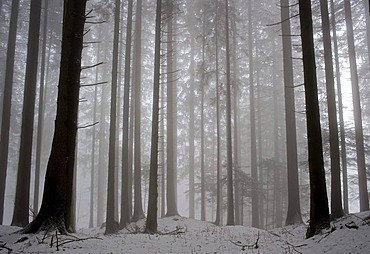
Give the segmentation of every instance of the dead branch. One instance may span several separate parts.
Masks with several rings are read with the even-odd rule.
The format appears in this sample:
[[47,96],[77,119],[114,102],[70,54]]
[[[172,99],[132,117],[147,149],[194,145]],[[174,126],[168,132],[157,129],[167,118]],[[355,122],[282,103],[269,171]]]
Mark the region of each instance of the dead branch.
[[235,245],[242,248],[243,252],[244,251],[247,249],[258,249],[259,247],[258,243],[259,239],[259,233],[258,231],[258,235],[256,240],[255,243],[251,244],[244,244],[239,241],[235,242],[234,242],[230,240],[229,241]]
[[78,129],[83,129],[95,126],[96,125],[100,123],[98,122],[96,122],[94,123],[81,126],[78,127]]
[[302,254],[302,252],[298,251],[296,248],[307,246],[307,244],[295,245],[292,244],[286,241],[285,240],[286,244],[287,244],[293,248],[293,250],[297,252],[298,253]]
[[176,229],[172,231],[168,232],[163,233],[165,232],[162,232],[158,234],[160,235],[176,235],[185,233],[185,231],[181,231],[185,229],[184,228],[178,227],[176,227]]
[[99,82],[90,84],[80,85],[80,87],[87,87],[99,85],[108,83],[108,81],[102,81],[104,82]]
[[103,64],[105,62],[100,62],[98,63],[93,65],[85,66],[81,67],[81,70],[83,70],[96,67]]
[[102,238],[96,237],[86,237],[88,238],[83,238],[71,239],[63,241],[56,245],[58,246],[56,246],[58,251],[58,247],[59,247],[66,244],[74,242],[78,242],[88,240],[94,239],[99,240],[103,240]]
[[283,23],[300,15],[298,14],[300,13],[296,14],[285,19],[281,21],[274,23],[270,24],[266,24],[267,27],[278,25]]
[[0,243],[0,249],[4,249],[8,250],[8,253],[11,253],[12,251],[13,250],[5,245],[8,243]]
[[364,219],[360,217],[355,214],[350,214],[361,220],[366,224],[369,226],[370,226],[370,223],[366,221],[366,220],[370,219],[370,216],[365,218],[366,219]]

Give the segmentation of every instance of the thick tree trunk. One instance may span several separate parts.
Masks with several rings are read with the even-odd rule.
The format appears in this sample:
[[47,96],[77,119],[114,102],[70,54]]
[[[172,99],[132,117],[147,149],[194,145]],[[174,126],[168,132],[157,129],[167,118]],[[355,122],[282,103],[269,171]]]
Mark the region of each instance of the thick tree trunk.
[[362,117],[360,97],[358,76],[354,38],[352,17],[351,10],[350,0],[344,0],[345,18],[346,22],[348,50],[350,66],[352,93],[353,107],[355,127],[356,152],[357,158],[358,179],[359,185],[360,211],[365,211],[369,210],[369,202],[367,186],[366,165],[365,161],[364,142],[363,136]]
[[318,97],[315,59],[312,22],[311,1],[303,0],[299,0],[299,7],[303,56],[303,63],[304,79],[306,106],[307,126],[308,152],[308,157],[310,181],[310,218],[309,227],[306,234],[306,237],[311,237],[326,228],[330,227],[328,202],[326,189],[324,165],[323,160],[322,143],[320,121]]
[[3,218],[5,197],[5,190],[8,160],[9,138],[10,123],[11,109],[12,93],[13,85],[14,61],[16,41],[17,23],[18,19],[19,5],[19,0],[13,0],[12,3],[11,14],[8,39],[5,77],[3,97],[1,130],[0,145],[0,212],[0,224],[4,223],[3,222]]
[[146,224],[146,232],[151,233],[155,233],[157,230],[157,216],[158,194],[158,139],[159,115],[160,81],[160,56],[161,40],[160,42],[161,32],[160,30],[161,26],[161,0],[157,0],[156,15],[155,43],[154,75],[153,94],[152,128],[151,147],[150,172],[149,195],[148,206],[148,213]]
[[288,207],[285,225],[289,225],[302,223],[300,204],[298,170],[297,147],[296,122],[295,115],[295,105],[294,82],[293,74],[292,51],[290,20],[289,0],[280,0],[281,8],[281,13],[282,27],[283,60],[284,76],[285,112],[286,132],[287,165],[288,185]]
[[68,193],[68,183],[74,176],[69,174],[74,167],[77,129],[77,120],[80,82],[81,62],[81,55],[83,47],[83,37],[84,29],[86,0],[69,0],[64,2],[63,34],[62,39],[62,49],[60,69],[60,74],[58,90],[57,111],[54,135],[51,153],[48,164],[45,180],[44,193],[41,208],[39,213],[35,219],[23,229],[23,233],[34,233],[43,230],[49,230],[55,227],[61,233],[67,233],[66,216],[68,212],[68,200],[71,200],[72,193]]

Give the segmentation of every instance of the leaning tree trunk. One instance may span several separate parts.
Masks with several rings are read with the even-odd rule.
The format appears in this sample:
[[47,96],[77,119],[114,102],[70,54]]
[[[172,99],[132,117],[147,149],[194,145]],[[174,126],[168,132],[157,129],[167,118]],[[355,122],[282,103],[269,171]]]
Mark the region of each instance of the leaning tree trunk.
[[17,25],[19,8],[19,0],[13,0],[12,3],[11,14],[8,39],[5,77],[3,97],[1,130],[0,145],[0,212],[0,224],[4,223],[3,222],[3,217],[5,197],[5,191],[7,168],[8,161],[9,139],[10,122],[11,112],[12,91],[13,87],[14,59],[15,54],[16,38]]
[[315,59],[312,22],[311,1],[303,0],[299,0],[299,7],[303,56],[304,85],[305,90],[307,125],[308,153],[308,157],[310,181],[310,218],[309,227],[306,234],[306,237],[311,237],[320,232],[321,230],[330,226],[328,202],[326,189],[325,174],[323,159],[323,156],[320,119],[318,97]]
[[81,55],[83,47],[83,36],[84,32],[86,0],[66,0],[64,4],[62,47],[59,82],[58,89],[57,110],[54,135],[51,152],[48,163],[45,180],[43,200],[39,213],[35,219],[22,230],[23,233],[34,233],[43,230],[49,230],[55,227],[60,233],[67,234],[66,216],[68,212],[68,200],[71,200],[72,193],[68,193],[68,183],[74,175],[69,174],[74,167],[77,128],[78,105],[79,97],[81,62]]

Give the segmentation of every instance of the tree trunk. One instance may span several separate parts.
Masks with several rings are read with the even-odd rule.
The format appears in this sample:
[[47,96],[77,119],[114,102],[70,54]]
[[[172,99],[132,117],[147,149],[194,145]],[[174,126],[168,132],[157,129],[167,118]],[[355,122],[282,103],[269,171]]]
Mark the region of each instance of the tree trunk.
[[324,46],[326,85],[327,94],[329,129],[330,152],[331,166],[331,219],[333,220],[343,216],[341,191],[340,166],[340,157],[338,135],[338,127],[337,118],[336,101],[334,81],[334,74],[332,58],[331,38],[330,31],[330,25],[327,0],[320,0],[321,15]]
[[117,94],[118,62],[118,57],[119,53],[118,49],[119,43],[119,34],[120,12],[120,0],[116,0],[115,3],[114,26],[113,52],[112,67],[112,81],[111,96],[110,119],[109,146],[108,171],[108,179],[107,200],[106,227],[105,234],[110,234],[115,233],[118,229],[116,225],[115,218],[115,203],[114,199],[115,193],[115,178],[116,146],[117,106]]
[[175,41],[173,33],[174,31],[173,27],[176,20],[173,16],[175,15],[174,10],[174,1],[167,1],[166,4],[168,18],[167,21],[167,80],[167,88],[167,194],[167,210],[166,217],[178,215],[176,198],[177,194],[176,188],[177,182],[177,104],[177,91],[174,73],[175,58],[174,45]]
[[135,133],[134,156],[134,213],[132,219],[135,222],[145,217],[142,206],[141,174],[141,108],[141,67],[142,63],[141,56],[141,43],[142,38],[141,34],[142,24],[142,0],[137,0],[136,13],[135,32],[134,59],[134,64],[133,69],[135,96]]
[[46,54],[47,37],[48,19],[48,5],[49,1],[44,1],[43,29],[42,48],[40,79],[39,98],[38,118],[37,131],[36,157],[35,174],[34,193],[33,210],[34,214],[34,218],[35,218],[39,208],[39,192],[41,164],[42,146],[43,127],[44,121],[44,113],[45,101],[44,103],[45,95],[44,89],[45,85],[45,76]]
[[335,61],[335,67],[337,87],[338,101],[338,108],[340,127],[340,140],[341,152],[342,166],[343,198],[344,212],[348,214],[349,213],[348,200],[348,190],[347,167],[347,155],[346,148],[345,129],[343,113],[342,91],[341,87],[340,72],[340,65],[339,60],[338,45],[336,31],[335,11],[334,4],[333,0],[330,0],[331,8],[331,17],[333,42]]
[[5,190],[7,170],[8,159],[9,139],[10,119],[11,115],[11,107],[12,95],[13,83],[14,63],[16,40],[17,24],[18,20],[19,4],[19,0],[13,0],[12,3],[11,14],[8,39],[5,77],[3,97],[2,118],[1,126],[0,149],[0,158],[2,158],[0,161],[0,224],[4,223],[3,222],[4,204],[5,198]]
[[308,157],[310,181],[310,218],[309,227],[306,234],[306,237],[311,237],[321,231],[321,230],[330,227],[328,202],[326,189],[324,165],[323,160],[322,143],[320,121],[318,97],[315,59],[314,50],[311,5],[311,1],[303,0],[299,0],[299,7],[303,56],[303,63],[304,79],[306,106],[308,150]]
[[157,230],[157,218],[158,184],[158,134],[159,114],[160,72],[160,66],[161,30],[161,0],[157,0],[156,15],[155,43],[154,75],[153,92],[153,101],[152,124],[151,151],[150,168],[149,198],[148,203],[148,208],[146,226],[146,232],[151,233],[155,233]]
[[227,198],[228,202],[227,209],[227,225],[235,225],[234,216],[234,208],[233,179],[232,156],[232,141],[231,118],[231,84],[230,61],[230,57],[229,34],[229,6],[228,0],[225,0],[226,18],[225,30],[226,34],[226,136],[227,158]]
[[347,36],[348,50],[350,66],[351,79],[352,91],[353,107],[355,126],[356,153],[357,157],[357,165],[358,173],[359,191],[360,207],[360,211],[365,211],[369,210],[369,202],[367,186],[366,165],[365,161],[364,144],[363,136],[362,117],[360,97],[359,90],[359,85],[357,69],[356,57],[353,28],[350,0],[344,0],[345,18],[346,22]]
[[25,81],[23,99],[22,123],[21,130],[21,136],[19,156],[15,200],[15,205],[13,213],[13,217],[11,225],[16,226],[26,226],[29,222],[29,209],[30,187],[32,152],[34,117],[36,92],[37,72],[39,45],[39,41],[41,14],[41,0],[31,0],[29,27],[27,50],[27,57]]
[[84,29],[86,0],[69,0],[64,2],[64,9],[62,47],[59,84],[58,88],[57,111],[54,135],[51,153],[48,164],[45,180],[44,193],[41,208],[39,213],[35,219],[23,229],[22,233],[35,233],[41,230],[49,230],[54,228],[63,234],[67,233],[66,216],[68,212],[68,202],[73,194],[68,192],[68,182],[72,181],[73,175],[69,174],[74,167],[78,108],[80,82],[81,62],[81,55],[83,47],[83,37]]
[[128,0],[128,6],[126,35],[125,58],[124,88],[123,116],[123,129],[122,152],[122,173],[121,206],[121,213],[120,228],[124,228],[130,221],[131,212],[129,202],[129,145],[129,124],[130,86],[131,55],[132,27],[132,22],[133,0]]
[[288,207],[285,225],[290,225],[302,223],[300,204],[298,170],[297,147],[296,122],[295,115],[295,104],[294,83],[293,72],[292,53],[292,49],[290,21],[289,0],[280,0],[281,8],[281,13],[282,27],[283,61],[284,75],[285,112],[286,130],[287,167],[288,183]]

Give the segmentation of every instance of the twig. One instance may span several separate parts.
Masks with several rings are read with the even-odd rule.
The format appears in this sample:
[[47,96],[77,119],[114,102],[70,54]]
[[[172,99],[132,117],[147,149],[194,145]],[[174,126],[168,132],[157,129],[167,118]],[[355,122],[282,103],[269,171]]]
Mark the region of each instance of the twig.
[[75,239],[67,240],[58,244],[57,243],[57,248],[61,246],[72,242],[76,242],[88,240],[92,239],[103,240],[102,238],[96,237],[89,237],[87,238],[79,238]]
[[252,248],[257,249],[259,248],[258,244],[259,238],[259,233],[258,231],[258,235],[256,240],[255,243],[254,243],[250,245],[246,244],[242,244],[242,243],[238,241],[239,242],[234,242],[230,240],[229,241],[235,245],[242,248],[243,252],[245,249],[245,248],[249,248],[248,249]]
[[11,253],[12,251],[12,249],[6,246],[6,243],[1,243],[0,245],[0,249],[4,249],[8,250],[8,253]]

